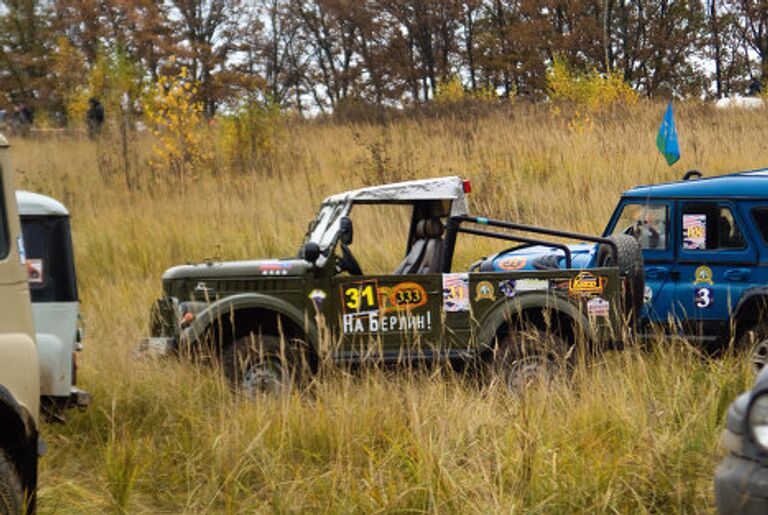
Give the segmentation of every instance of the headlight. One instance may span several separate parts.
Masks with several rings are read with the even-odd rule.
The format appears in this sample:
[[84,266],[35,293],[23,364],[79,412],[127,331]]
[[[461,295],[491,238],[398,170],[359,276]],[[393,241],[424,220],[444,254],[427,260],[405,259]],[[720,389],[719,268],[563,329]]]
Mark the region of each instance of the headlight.
[[768,451],[768,391],[758,395],[751,403],[748,414],[748,424],[754,439],[760,446],[764,450]]

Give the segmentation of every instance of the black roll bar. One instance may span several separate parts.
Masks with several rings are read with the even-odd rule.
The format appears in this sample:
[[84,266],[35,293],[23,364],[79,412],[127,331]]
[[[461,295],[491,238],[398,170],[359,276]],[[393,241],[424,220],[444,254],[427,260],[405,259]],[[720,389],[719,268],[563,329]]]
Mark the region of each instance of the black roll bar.
[[485,231],[480,229],[475,229],[459,227],[457,230],[458,232],[482,236],[511,241],[516,241],[527,244],[526,246],[535,245],[543,245],[563,250],[565,257],[567,269],[572,267],[572,256],[571,251],[568,246],[562,243],[551,241],[534,239],[525,237],[489,231]]
[[[611,239],[572,232],[527,225],[481,217],[476,217],[463,215],[448,218],[446,229],[441,267],[443,273],[449,273],[455,248],[456,237],[459,232],[466,232],[473,234],[498,238],[501,234],[488,231],[462,228],[461,224],[465,222],[492,227],[496,227],[549,236],[578,240],[589,241],[609,246],[613,263],[618,263],[618,248]],[[512,239],[531,244],[539,244],[556,248],[563,248],[564,246],[550,241],[519,237],[511,237],[502,239]],[[566,254],[567,262],[570,262],[570,250]]]

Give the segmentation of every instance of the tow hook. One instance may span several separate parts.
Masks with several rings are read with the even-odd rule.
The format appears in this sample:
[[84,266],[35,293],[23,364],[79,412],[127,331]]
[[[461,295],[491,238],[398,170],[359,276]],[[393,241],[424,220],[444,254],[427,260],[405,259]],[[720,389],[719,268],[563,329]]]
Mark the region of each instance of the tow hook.
[[90,393],[75,387],[72,387],[70,395],[70,399],[79,410],[84,411],[88,408],[91,402],[91,397]]

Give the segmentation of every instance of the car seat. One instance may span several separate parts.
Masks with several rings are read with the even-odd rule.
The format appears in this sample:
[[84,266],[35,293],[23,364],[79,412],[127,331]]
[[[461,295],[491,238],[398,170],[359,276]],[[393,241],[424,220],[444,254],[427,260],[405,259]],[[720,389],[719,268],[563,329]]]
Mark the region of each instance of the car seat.
[[414,241],[408,254],[394,272],[396,274],[417,274],[438,273],[440,269],[443,245],[442,235],[444,231],[443,223],[437,218],[421,219],[416,225],[414,236]]

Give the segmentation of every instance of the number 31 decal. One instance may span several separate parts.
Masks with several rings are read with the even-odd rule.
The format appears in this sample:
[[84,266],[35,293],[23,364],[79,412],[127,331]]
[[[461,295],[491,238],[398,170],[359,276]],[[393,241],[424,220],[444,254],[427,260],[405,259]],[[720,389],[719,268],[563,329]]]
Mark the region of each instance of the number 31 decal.
[[712,290],[708,288],[703,287],[695,289],[694,300],[695,304],[697,308],[708,308],[713,304],[714,300]]

